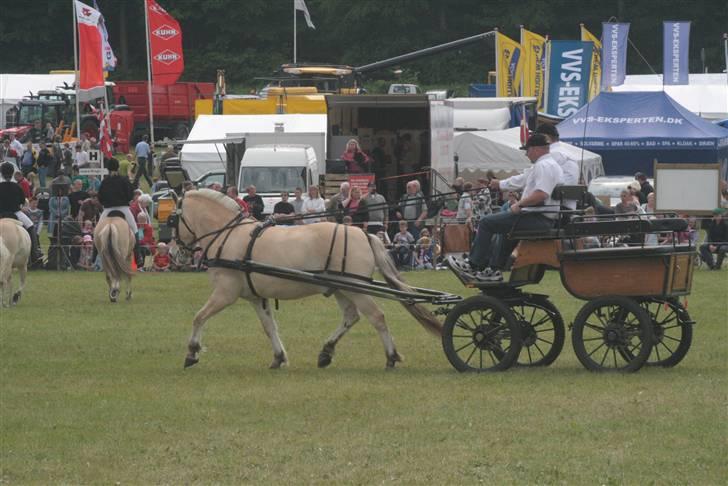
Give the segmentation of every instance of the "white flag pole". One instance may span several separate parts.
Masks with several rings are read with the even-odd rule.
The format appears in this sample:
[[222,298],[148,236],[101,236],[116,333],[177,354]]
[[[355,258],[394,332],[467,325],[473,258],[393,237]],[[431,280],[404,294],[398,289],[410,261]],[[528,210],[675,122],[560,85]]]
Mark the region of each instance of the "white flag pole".
[[153,148],[155,139],[154,134],[153,112],[152,81],[151,60],[150,51],[150,37],[148,15],[148,4],[147,0],[144,0],[145,23],[146,41],[146,52],[148,72],[148,100],[149,106],[150,128],[151,145]]
[[71,0],[73,7],[73,21],[74,61],[75,83],[75,89],[76,121],[76,132],[77,138],[80,142],[80,112],[79,89],[80,79],[79,72],[78,49],[77,15],[76,8],[76,0]]
[[293,0],[293,23],[294,27],[293,34],[293,63],[295,64],[297,61],[297,13],[296,4],[295,0]]

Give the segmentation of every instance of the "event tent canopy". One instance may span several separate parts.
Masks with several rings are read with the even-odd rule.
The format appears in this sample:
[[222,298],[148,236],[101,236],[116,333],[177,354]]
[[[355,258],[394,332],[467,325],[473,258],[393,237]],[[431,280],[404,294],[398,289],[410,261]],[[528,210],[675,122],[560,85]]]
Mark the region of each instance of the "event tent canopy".
[[[313,146],[320,164],[325,164],[325,154],[326,114],[282,114],[278,115],[199,115],[187,139],[191,141],[199,141],[223,139],[228,136],[246,136],[246,145],[250,147],[252,139],[260,139],[258,143],[274,143],[279,135],[281,143],[306,143]],[[183,145],[180,155],[180,161],[191,177],[195,178],[210,170],[225,169],[226,152],[223,143],[196,143]],[[317,133],[321,136],[310,136]],[[267,137],[256,135],[268,135]]]
[[602,154],[606,175],[631,175],[638,171],[652,175],[654,161],[666,163],[726,163],[728,159],[728,130],[707,121],[694,114],[663,92],[623,92],[617,93],[603,92],[573,115],[560,123],[558,127],[562,140]]
[[6,117],[7,111],[13,107],[22,99],[41,90],[53,90],[66,84],[70,86],[74,84],[75,78],[74,74],[0,74],[0,128],[6,128]]
[[683,85],[664,85],[662,74],[640,75],[627,75],[624,84],[612,88],[616,92],[635,91],[663,91],[681,105],[696,114],[711,121],[728,118],[728,78],[726,73],[698,73],[689,75],[689,84]]
[[[454,152],[458,157],[458,164],[460,171],[465,178],[472,179],[484,176],[487,171],[492,170],[496,175],[503,176],[522,171],[532,165],[524,151],[520,150],[520,128],[512,128],[508,130],[456,132],[454,140]],[[597,154],[564,143],[565,149],[573,159],[579,161],[583,158],[582,173],[586,181],[603,174],[601,157]]]

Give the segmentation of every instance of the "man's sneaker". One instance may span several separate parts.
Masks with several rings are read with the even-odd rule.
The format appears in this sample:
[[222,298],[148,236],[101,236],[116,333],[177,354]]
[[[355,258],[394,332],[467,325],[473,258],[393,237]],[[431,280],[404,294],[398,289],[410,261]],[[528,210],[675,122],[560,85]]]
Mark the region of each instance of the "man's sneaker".
[[450,267],[455,270],[462,273],[467,273],[471,274],[476,272],[475,271],[467,258],[461,259],[451,255],[447,257],[447,262]]
[[494,270],[490,268],[486,268],[486,269],[476,274],[475,277],[477,280],[487,282],[503,282],[503,277],[501,271],[497,270]]

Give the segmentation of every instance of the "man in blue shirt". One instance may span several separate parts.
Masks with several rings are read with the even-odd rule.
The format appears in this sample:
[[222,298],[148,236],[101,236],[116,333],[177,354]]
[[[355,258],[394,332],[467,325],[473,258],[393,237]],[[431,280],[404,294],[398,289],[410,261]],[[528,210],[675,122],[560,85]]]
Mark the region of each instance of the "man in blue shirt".
[[149,139],[148,135],[144,135],[141,141],[136,144],[135,153],[137,161],[137,170],[133,186],[138,187],[139,181],[142,176],[144,176],[149,186],[152,187],[152,181],[150,177],[153,166],[153,155],[150,147],[148,143]]

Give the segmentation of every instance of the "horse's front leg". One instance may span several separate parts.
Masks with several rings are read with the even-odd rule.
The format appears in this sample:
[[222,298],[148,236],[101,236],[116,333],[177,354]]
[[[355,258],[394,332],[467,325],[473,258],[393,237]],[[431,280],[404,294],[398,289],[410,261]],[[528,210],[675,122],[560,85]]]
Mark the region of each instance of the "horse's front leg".
[[266,334],[271,341],[273,352],[273,360],[269,367],[272,369],[277,369],[288,363],[287,354],[278,334],[277,324],[272,314],[270,307],[270,301],[258,298],[251,301],[260,320]]
[[[226,307],[234,303],[240,295],[242,284],[242,274],[238,275],[236,273],[234,278],[229,276],[209,275],[213,285],[213,292],[208,299],[204,306],[198,311],[193,320],[193,328],[191,336],[188,343],[188,353],[185,359],[184,368],[187,368],[196,364],[199,360],[199,354],[202,348],[201,341],[202,330],[206,321]],[[215,272],[215,270],[210,270],[210,272]]]

